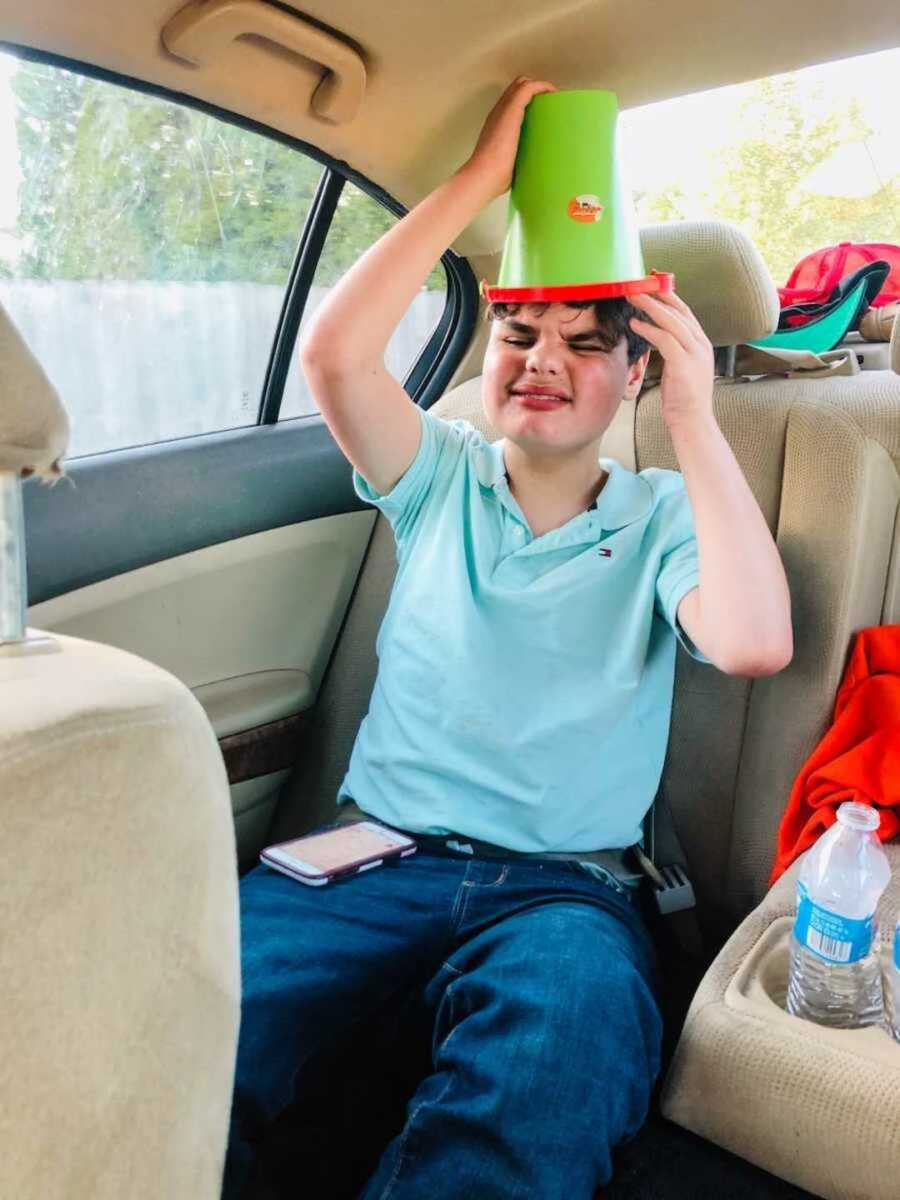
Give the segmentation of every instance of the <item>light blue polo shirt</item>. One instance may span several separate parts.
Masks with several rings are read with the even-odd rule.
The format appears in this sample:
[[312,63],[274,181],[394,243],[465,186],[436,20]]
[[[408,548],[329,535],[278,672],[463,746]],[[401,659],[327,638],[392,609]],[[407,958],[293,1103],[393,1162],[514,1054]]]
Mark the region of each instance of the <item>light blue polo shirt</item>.
[[677,624],[676,611],[681,598],[698,584],[698,555],[692,513],[680,472],[651,468],[635,474],[608,457],[598,460],[609,476],[594,505],[560,527],[535,538],[507,483],[502,441],[490,443],[466,420],[445,421],[420,408],[421,444],[407,472],[388,494],[380,496],[354,471],[356,493],[382,510],[394,529],[399,567],[376,644],[379,666],[368,713],[361,725],[339,796],[388,824],[421,833],[459,833],[519,851],[563,851],[626,847],[641,839],[641,822],[658,789],[669,734],[677,637],[696,659],[708,662]]

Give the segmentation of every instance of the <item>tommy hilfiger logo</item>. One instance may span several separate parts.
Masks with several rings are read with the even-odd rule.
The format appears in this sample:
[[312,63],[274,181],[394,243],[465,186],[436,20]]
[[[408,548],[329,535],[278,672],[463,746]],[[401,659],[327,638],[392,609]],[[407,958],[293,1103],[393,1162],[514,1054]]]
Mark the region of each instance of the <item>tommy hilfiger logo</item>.
[[609,548],[598,548],[598,555],[608,558],[612,556],[612,552]]

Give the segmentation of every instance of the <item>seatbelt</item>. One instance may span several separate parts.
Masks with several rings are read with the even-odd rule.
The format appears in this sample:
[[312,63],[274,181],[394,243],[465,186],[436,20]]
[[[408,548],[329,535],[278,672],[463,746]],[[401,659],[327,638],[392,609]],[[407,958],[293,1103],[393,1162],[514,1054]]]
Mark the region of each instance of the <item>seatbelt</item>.
[[[682,952],[691,957],[702,957],[704,946],[696,909],[696,899],[692,884],[686,871],[684,855],[678,840],[670,810],[661,791],[643,819],[643,844],[634,844],[632,851],[650,881],[654,901],[668,931]],[[665,842],[668,853],[662,853],[659,846],[660,841]]]
[[[686,872],[686,859],[677,836],[670,810],[661,790],[643,820],[643,844],[635,844],[631,850],[650,882],[655,903],[669,931],[683,953],[698,958],[703,952],[703,942],[696,911],[696,898],[691,882]],[[637,473],[636,444],[636,428],[638,401],[622,400],[602,440],[602,455],[613,458],[632,473]]]

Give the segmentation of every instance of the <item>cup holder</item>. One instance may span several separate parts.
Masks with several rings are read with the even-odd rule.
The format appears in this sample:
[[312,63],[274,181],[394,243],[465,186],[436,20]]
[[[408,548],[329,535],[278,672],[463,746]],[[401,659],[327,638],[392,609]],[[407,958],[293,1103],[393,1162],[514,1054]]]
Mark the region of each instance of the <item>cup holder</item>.
[[741,1009],[749,1007],[761,1013],[770,1010],[777,1010],[787,1016],[786,1006],[790,953],[790,937],[793,924],[793,917],[782,917],[774,921],[758,941],[737,972],[726,991],[726,1004]]
[[761,958],[758,964],[758,976],[759,986],[773,1004],[783,1011],[787,1011],[786,1005],[790,964],[790,935],[793,922],[789,919],[786,931],[780,934],[768,953]]
[[885,1055],[896,1056],[900,1066],[900,1048],[885,1028],[878,1026],[850,1030],[825,1027],[789,1014],[786,1009],[786,1001],[790,956],[790,940],[794,919],[792,915],[774,920],[752,949],[726,988],[724,999],[726,1006],[751,1018],[765,1020],[780,1028],[784,1036],[809,1038],[884,1063]]
[[[883,1025],[850,1030],[822,1026],[786,1012],[796,876],[799,866],[781,878],[763,902],[735,930],[707,971],[690,1006],[663,1088],[660,1111],[668,1120],[814,1195],[833,1200],[862,1197],[872,1200],[897,1200],[900,1147],[900,1046]],[[891,888],[879,910],[882,953],[886,954],[900,896],[900,846],[886,846],[895,868]]]

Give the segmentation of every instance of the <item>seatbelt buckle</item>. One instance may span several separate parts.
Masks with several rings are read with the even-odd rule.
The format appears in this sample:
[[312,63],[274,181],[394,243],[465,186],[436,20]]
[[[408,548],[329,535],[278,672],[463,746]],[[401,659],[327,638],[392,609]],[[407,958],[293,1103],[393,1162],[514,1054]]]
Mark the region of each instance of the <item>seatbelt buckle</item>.
[[632,850],[641,867],[653,885],[654,898],[661,915],[667,915],[696,907],[696,898],[691,882],[683,868],[676,864],[660,868],[656,865],[639,844],[634,844]]
[[696,907],[696,897],[690,880],[681,866],[675,865],[664,867],[658,872],[662,879],[662,886],[657,882],[654,887],[654,897],[659,911],[664,916]]

